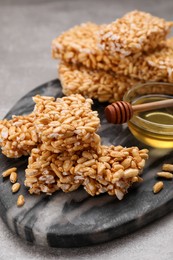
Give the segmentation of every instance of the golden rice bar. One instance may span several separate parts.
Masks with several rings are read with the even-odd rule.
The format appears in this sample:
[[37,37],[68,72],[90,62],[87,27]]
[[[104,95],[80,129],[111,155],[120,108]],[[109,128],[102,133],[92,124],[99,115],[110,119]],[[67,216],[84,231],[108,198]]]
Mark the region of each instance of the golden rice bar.
[[54,153],[44,150],[44,146],[42,144],[36,148],[32,150],[31,154],[28,160],[28,166],[25,172],[25,183],[24,181],[25,186],[29,188],[29,192],[32,194],[40,194],[40,192],[51,194],[56,191],[60,189],[64,192],[69,192],[77,189],[81,185],[82,181],[75,181],[73,172],[77,162],[80,156],[73,154],[73,155],[67,152],[66,151],[60,154]]
[[65,62],[74,64],[79,65],[83,65],[88,68],[93,69],[102,69],[107,71],[112,70],[115,64],[115,70],[117,70],[117,66],[121,63],[124,64],[124,59],[127,63],[132,57],[134,62],[139,58],[139,54],[135,55],[129,57],[129,56],[124,57],[120,52],[116,52],[112,55],[105,51],[101,46],[99,42],[99,31],[106,25],[97,25],[93,23],[84,23],[74,27],[63,33],[58,37],[52,41],[52,57],[56,59],[60,59]]
[[103,70],[91,70],[83,66],[78,66],[60,62],[58,73],[62,85],[63,93],[66,95],[76,94],[77,93],[90,98],[97,99],[101,102],[107,101],[111,103],[122,99],[125,92],[134,85],[140,81],[138,80],[120,75],[118,76],[111,72],[107,72]]
[[173,82],[173,50],[172,45],[173,41],[171,38],[168,42],[168,44],[161,48],[161,49],[154,52],[149,55],[146,55],[142,57],[139,57],[135,64],[132,58],[128,59],[130,60],[124,59],[124,64],[122,61],[119,66],[113,66],[112,69],[117,72],[116,73],[140,79],[146,81],[160,81]]
[[95,69],[98,68],[110,69],[110,64],[111,62],[104,53],[102,49],[99,49],[98,44],[98,32],[103,25],[97,25],[93,23],[84,23],[74,27],[63,33],[58,37],[52,41],[52,57],[56,59],[60,59],[69,63],[77,64],[81,64],[89,68]]
[[101,146],[101,152],[98,157],[95,164],[96,172],[95,174],[93,171],[87,170],[82,170],[83,168],[78,165],[78,175],[84,175],[84,180],[83,184],[84,188],[90,195],[94,196],[106,192],[110,195],[115,195],[120,201],[127,192],[128,192],[128,188],[135,182],[142,182],[140,175],[145,165],[145,162],[148,157],[148,150],[146,149],[139,150],[139,148],[135,147],[130,147],[128,148],[120,146]]
[[28,155],[34,147],[36,147],[39,142],[39,139],[34,126],[35,114],[31,114],[27,116],[13,116],[11,120],[3,119],[5,120],[0,121],[0,144],[2,151],[3,154],[10,158],[17,158],[22,156],[23,155]]
[[26,170],[25,186],[28,187],[31,194],[40,194],[40,192],[51,194],[57,190],[62,190],[65,192],[69,192],[77,189],[81,185],[83,185],[85,190],[92,196],[98,195],[106,192],[110,195],[115,195],[118,199],[122,199],[125,193],[127,193],[128,188],[135,182],[141,182],[140,174],[145,164],[145,161],[148,157],[148,150],[144,149],[140,151],[137,147],[125,148],[121,146],[100,146],[100,152],[98,155],[94,150],[89,149],[70,154],[68,152],[64,152],[58,155],[49,151],[45,151],[43,145],[42,145],[37,148],[33,149],[28,162],[28,167]]
[[54,99],[53,97],[42,97],[37,95],[33,99],[36,104],[35,107],[34,112],[36,116],[35,124],[36,130],[46,150],[51,151],[55,153],[59,153],[63,151],[74,152],[88,147],[90,148],[97,149],[97,147],[100,142],[100,137],[95,133],[100,125],[100,120],[99,120],[97,111],[92,111],[91,106],[93,102],[91,99],[85,99],[81,94],[77,94],[66,97]]
[[[172,38],[160,45],[157,50],[153,53],[149,53],[146,55],[142,55],[138,53],[124,57],[117,52],[112,55],[106,54],[104,50],[99,49],[98,44],[98,31],[96,31],[99,26],[90,23],[88,24],[83,24],[80,26],[76,26],[63,34],[53,41],[52,46],[52,54],[54,58],[59,58],[63,61],[74,64],[83,65],[88,68],[93,69],[102,69],[106,71],[112,71],[117,74],[123,75],[135,78],[142,80],[157,81],[166,81],[171,82],[173,81],[172,76],[173,78],[172,67],[173,67],[172,62],[166,62],[172,59],[173,49],[172,51],[173,42]],[[164,65],[165,66],[160,66],[160,63]],[[86,34],[88,37],[84,38]],[[154,60],[156,62],[151,62]]]
[[130,12],[125,15],[121,18],[109,24],[102,28],[99,34],[101,47],[104,50],[108,51],[108,53],[112,53],[113,55],[117,52],[121,53],[124,56],[128,56],[135,53],[144,52],[148,52],[155,49],[162,41],[166,39],[166,37],[170,31],[171,27],[173,26],[173,22],[168,22],[163,19],[153,16],[151,14],[135,10],[135,11]]
[[166,46],[167,46],[173,49],[173,37],[169,38],[166,40]]

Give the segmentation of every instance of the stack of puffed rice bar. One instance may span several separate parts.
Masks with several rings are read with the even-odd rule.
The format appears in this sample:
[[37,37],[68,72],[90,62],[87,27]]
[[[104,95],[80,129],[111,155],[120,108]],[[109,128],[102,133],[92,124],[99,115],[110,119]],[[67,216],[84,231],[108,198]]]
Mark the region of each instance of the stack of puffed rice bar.
[[137,11],[132,11],[121,18],[109,24],[101,25],[97,25],[93,23],[87,23],[76,26],[62,34],[52,42],[52,57],[56,59],[60,59],[59,70],[59,77],[63,88],[63,92],[67,95],[77,93],[81,94],[87,97],[97,99],[101,102],[107,101],[112,102],[122,99],[125,92],[135,84],[148,81],[158,81],[173,82],[173,39],[166,39],[167,36],[173,24],[172,22],[168,22],[161,18],[155,17],[148,13]]
[[83,186],[86,191],[92,196],[107,192],[110,195],[115,195],[120,201],[133,183],[142,181],[140,174],[144,167],[145,161],[148,157],[148,149],[139,150],[136,146],[128,148],[120,146],[105,146],[101,145],[100,137],[96,132],[100,125],[100,121],[97,112],[91,110],[92,100],[88,98],[86,100],[81,94],[74,94],[60,98],[47,97],[36,95],[33,99],[36,104],[32,114],[21,116],[14,116],[9,120],[5,119],[0,122],[0,144],[3,154],[10,158],[18,158],[23,155],[29,155],[28,164],[25,174],[25,178],[24,185],[29,188],[30,194],[38,194],[42,193],[51,194],[59,189],[65,192],[75,191],[79,186]]

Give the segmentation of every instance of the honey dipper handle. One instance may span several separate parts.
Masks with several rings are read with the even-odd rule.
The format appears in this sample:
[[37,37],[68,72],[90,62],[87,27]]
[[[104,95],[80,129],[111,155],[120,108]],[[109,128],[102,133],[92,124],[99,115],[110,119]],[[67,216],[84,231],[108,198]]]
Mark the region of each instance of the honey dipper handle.
[[132,106],[133,112],[140,112],[145,111],[152,110],[156,108],[160,109],[159,108],[169,107],[173,107],[173,99],[167,99],[165,100],[164,100],[152,102],[147,103],[143,104],[136,105]]

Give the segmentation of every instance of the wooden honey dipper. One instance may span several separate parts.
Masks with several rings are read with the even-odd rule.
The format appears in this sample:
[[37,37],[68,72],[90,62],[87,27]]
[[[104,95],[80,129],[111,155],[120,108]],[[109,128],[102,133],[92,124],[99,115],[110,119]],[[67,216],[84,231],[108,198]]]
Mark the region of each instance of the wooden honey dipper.
[[130,120],[135,112],[139,112],[152,110],[156,108],[160,108],[173,107],[173,99],[168,99],[164,100],[146,103],[145,104],[133,105],[125,101],[118,101],[109,105],[105,108],[105,114],[106,118],[109,123],[117,124],[121,124],[125,123]]

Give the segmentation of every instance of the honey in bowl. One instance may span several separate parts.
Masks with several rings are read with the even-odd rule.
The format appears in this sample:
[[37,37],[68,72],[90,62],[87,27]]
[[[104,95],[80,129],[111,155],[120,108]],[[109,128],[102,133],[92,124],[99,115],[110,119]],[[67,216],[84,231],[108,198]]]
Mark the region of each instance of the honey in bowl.
[[[159,124],[168,125],[173,125],[173,109],[172,107],[169,107],[165,108],[160,108],[153,110],[149,111],[139,112],[138,115],[139,116],[144,119],[151,122]],[[159,101],[168,99],[172,98],[170,96],[162,95],[151,95],[153,96],[148,95],[150,96],[145,96],[140,98],[134,102],[132,103],[135,104],[141,104],[146,103]]]
[[[162,108],[157,108],[142,112],[135,113],[132,118],[128,123],[129,128],[132,133],[137,139],[146,144],[153,147],[162,148],[173,148],[173,107],[166,107]],[[133,88],[126,93],[123,100],[129,102],[133,105],[143,104],[151,102],[159,101],[169,99],[173,99],[173,84],[169,83],[151,82],[139,85]]]

